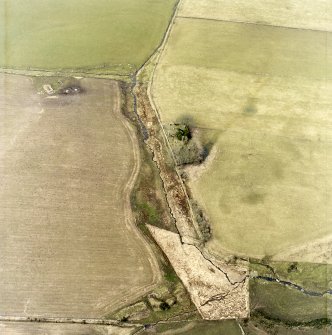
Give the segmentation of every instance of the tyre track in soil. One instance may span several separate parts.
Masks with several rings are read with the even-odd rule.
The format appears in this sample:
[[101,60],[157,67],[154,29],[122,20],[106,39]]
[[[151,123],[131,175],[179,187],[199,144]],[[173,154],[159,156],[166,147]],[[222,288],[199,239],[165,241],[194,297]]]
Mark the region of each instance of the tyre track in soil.
[[157,260],[149,243],[136,225],[131,206],[130,196],[136,182],[141,166],[140,155],[140,151],[135,131],[133,127],[121,112],[121,97],[119,83],[116,81],[116,98],[114,102],[114,114],[124,126],[126,134],[130,140],[132,148],[133,160],[133,166],[132,171],[123,190],[123,211],[125,218],[125,224],[127,229],[133,232],[145,250],[141,250],[142,255],[146,257],[146,253],[149,253],[147,258],[150,264],[152,272],[152,283],[139,288],[134,288],[129,290],[126,298],[120,298],[112,302],[108,307],[112,309],[118,309],[132,303],[152,290],[153,290],[160,281],[162,276]]

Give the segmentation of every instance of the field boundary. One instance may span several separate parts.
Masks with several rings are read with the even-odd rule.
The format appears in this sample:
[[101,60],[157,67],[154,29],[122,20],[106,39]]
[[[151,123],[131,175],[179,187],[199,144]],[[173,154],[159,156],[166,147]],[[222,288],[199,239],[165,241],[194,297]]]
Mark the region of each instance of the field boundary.
[[325,33],[332,33],[332,31],[328,30],[313,29],[307,28],[303,28],[287,26],[277,25],[265,23],[254,22],[237,20],[216,19],[214,18],[197,17],[191,16],[182,16],[180,15],[176,18],[183,19],[202,20],[218,22],[229,23],[242,24],[246,25],[261,26],[276,28],[287,29],[298,30],[309,31]]
[[141,324],[121,322],[116,320],[112,320],[93,318],[81,318],[59,317],[39,317],[7,316],[0,316],[0,322],[13,322],[19,323],[23,322],[36,323],[50,323],[59,324],[57,323],[66,324],[75,324],[98,325],[103,325],[116,326],[125,328],[130,327],[138,327],[143,325]]
[[118,118],[125,128],[125,132],[130,140],[133,156],[134,165],[128,180],[123,189],[124,202],[123,209],[125,219],[124,222],[127,229],[132,231],[133,233],[141,243],[148,255],[144,255],[148,258],[152,273],[152,283],[136,289],[135,291],[129,291],[126,296],[114,301],[114,302],[106,307],[111,310],[118,309],[136,301],[135,300],[153,290],[157,284],[161,281],[162,275],[155,255],[148,241],[143,237],[141,232],[136,226],[134,222],[133,213],[130,199],[132,191],[140,171],[141,163],[140,159],[141,159],[138,147],[138,140],[132,127],[122,114],[121,111],[121,100],[119,83],[116,82],[117,89],[116,90],[117,97],[114,115]]
[[[182,266],[191,262],[190,257],[184,252],[186,255],[183,259],[181,253],[173,254],[173,246],[171,242],[163,240],[163,235],[175,234],[171,236],[177,236],[179,249],[188,250],[194,250],[196,256],[195,261],[199,260],[206,266],[202,271],[202,278],[209,278],[211,270],[204,271],[212,266],[222,272],[226,279],[223,288],[224,290],[229,289],[229,294],[231,294],[235,305],[241,300],[245,301],[245,316],[249,315],[249,291],[246,284],[248,277],[247,273],[248,269],[246,263],[236,264],[233,269],[229,264],[221,260],[214,260],[210,259],[210,255],[205,249],[201,231],[195,218],[188,193],[179,171],[176,166],[176,162],[174,153],[170,145],[169,139],[163,126],[159,112],[160,109],[153,97],[152,87],[156,69],[162,58],[176,18],[177,10],[176,10],[162,44],[160,48],[156,52],[153,67],[146,84],[135,84],[133,88],[136,95],[136,99],[142,104],[138,106],[138,114],[147,129],[149,135],[145,141],[153,154],[154,160],[159,169],[160,175],[164,183],[164,188],[168,202],[177,226],[178,233],[171,233],[164,229],[149,226],[149,229],[157,243],[162,249],[185,286],[196,306],[202,315],[201,309],[211,308],[210,303],[214,304],[213,308],[219,312],[203,313],[203,319],[212,319],[237,318],[242,313],[237,310],[233,312],[225,312],[223,308],[225,296],[209,292],[210,283],[202,281],[200,285],[201,288],[207,289],[205,301],[198,302],[196,298],[194,286],[186,285],[187,280],[184,274],[186,271],[182,269]],[[163,153],[165,150],[170,153],[172,173],[168,172],[167,165],[164,160]],[[192,282],[200,282],[200,277],[193,273]],[[241,277],[241,281],[230,279],[230,277],[238,278]],[[186,210],[181,209],[182,203]],[[180,260],[179,265],[175,259]],[[161,236],[154,232],[160,232]],[[165,250],[165,244],[169,249]],[[169,177],[171,173],[174,177]],[[244,285],[239,287],[240,283]],[[136,74],[140,75],[140,71]]]
[[11,75],[15,75],[33,77],[82,77],[86,78],[105,79],[113,80],[118,81],[129,81],[129,75],[121,74],[99,73],[95,73],[65,70],[61,70],[57,71],[58,70],[51,71],[45,70],[21,69],[1,68],[0,66],[0,73]]
[[[155,100],[153,94],[152,88],[154,80],[156,69],[158,66],[161,58],[163,54],[171,33],[175,21],[177,17],[177,14],[182,4],[181,0],[179,0],[176,8],[167,30],[164,36],[164,38],[160,46],[156,51],[156,62],[151,75],[148,83],[146,92],[152,108],[154,111],[161,129],[163,136],[165,142],[171,154],[172,159],[174,163],[174,169],[179,180],[182,189],[185,195],[188,205],[190,212],[192,223],[193,221],[194,228],[199,238],[202,239],[202,234],[197,224],[190,201],[187,191],[179,172],[176,166],[176,160],[167,135],[163,126],[159,112],[160,109]],[[137,76],[144,67],[136,73],[136,77]]]
[[139,173],[141,165],[140,157],[140,153],[138,145],[138,140],[136,137],[136,133],[132,127],[122,114],[120,106],[121,100],[119,93],[120,89],[118,85],[117,93],[118,97],[117,101],[118,103],[117,109],[119,117],[123,124],[130,139],[132,146],[134,157],[136,163],[128,182],[125,187],[126,197],[125,212],[127,213],[126,222],[127,227],[132,229],[148,250],[151,258],[149,259],[153,272],[153,284],[149,285],[150,290],[152,285],[153,287],[161,278],[161,272],[158,263],[150,245],[142,235],[141,231],[136,226],[134,223],[133,212],[131,206],[130,196],[133,189]]

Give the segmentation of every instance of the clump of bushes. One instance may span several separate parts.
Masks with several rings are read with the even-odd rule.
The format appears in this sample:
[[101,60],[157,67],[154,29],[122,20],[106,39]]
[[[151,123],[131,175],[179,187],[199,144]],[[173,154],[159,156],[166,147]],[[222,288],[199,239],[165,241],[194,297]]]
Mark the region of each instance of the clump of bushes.
[[164,311],[170,309],[171,308],[169,304],[166,302],[161,302],[160,306],[159,304],[160,309]]
[[191,131],[188,125],[179,125],[176,131],[176,138],[181,141],[185,141],[188,142],[192,137]]
[[206,242],[211,238],[212,234],[210,224],[208,219],[205,215],[204,213],[197,203],[198,202],[192,201],[191,200],[192,209],[195,216],[196,221],[203,236],[204,243],[205,242]]
[[177,165],[193,164],[197,164],[201,163],[204,159],[205,155],[204,149],[197,137],[194,137],[192,131],[188,125],[184,124],[172,124],[167,127],[168,136],[169,140]]
[[294,263],[291,263],[288,268],[287,271],[289,273],[293,272],[297,272],[298,270],[298,265],[295,261]]

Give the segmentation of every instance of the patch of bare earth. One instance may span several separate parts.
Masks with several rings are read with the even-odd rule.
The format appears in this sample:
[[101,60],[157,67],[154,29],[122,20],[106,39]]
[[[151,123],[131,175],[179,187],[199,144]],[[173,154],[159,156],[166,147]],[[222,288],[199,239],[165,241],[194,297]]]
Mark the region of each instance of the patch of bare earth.
[[196,246],[182,243],[179,235],[153,226],[149,226],[149,230],[155,239],[169,259],[173,267],[187,289],[193,301],[201,315],[205,319],[213,320],[233,318],[245,318],[249,316],[248,273],[245,267],[235,266],[223,264],[223,268],[204,257],[203,253]]
[[189,178],[189,182],[193,181],[198,180],[200,176],[208,170],[216,156],[219,150],[217,146],[214,146],[209,154],[205,160],[205,161],[200,164],[194,165],[185,165],[183,169],[187,174]]

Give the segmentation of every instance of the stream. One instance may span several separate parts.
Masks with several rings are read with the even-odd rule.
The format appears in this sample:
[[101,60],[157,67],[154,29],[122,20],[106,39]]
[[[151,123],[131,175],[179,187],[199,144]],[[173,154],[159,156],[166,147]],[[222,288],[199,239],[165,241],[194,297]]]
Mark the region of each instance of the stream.
[[147,130],[139,115],[137,111],[137,96],[135,92],[135,88],[137,83],[137,73],[135,73],[132,77],[131,92],[133,99],[133,109],[139,124],[143,139],[145,141],[148,139],[149,135]]
[[325,295],[326,294],[332,295],[332,290],[327,290],[322,292],[318,292],[307,290],[300,286],[291,282],[277,279],[272,277],[264,276],[256,276],[252,278],[271,282],[275,282],[285,286],[287,286],[297,290],[309,296],[317,297],[321,297]]

